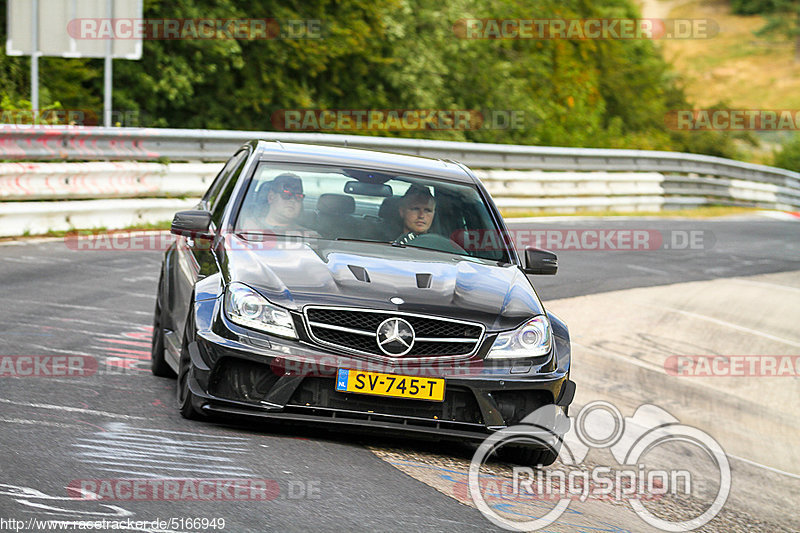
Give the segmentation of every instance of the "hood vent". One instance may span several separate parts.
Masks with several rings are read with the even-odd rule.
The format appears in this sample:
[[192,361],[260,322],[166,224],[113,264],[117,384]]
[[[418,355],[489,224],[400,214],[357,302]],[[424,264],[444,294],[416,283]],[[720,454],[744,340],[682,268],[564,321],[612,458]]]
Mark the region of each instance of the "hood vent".
[[432,279],[432,274],[428,273],[417,273],[416,276],[417,287],[423,289],[430,288]]
[[351,271],[356,279],[360,281],[369,283],[370,279],[369,275],[367,271],[364,267],[352,265],[348,265],[349,270]]

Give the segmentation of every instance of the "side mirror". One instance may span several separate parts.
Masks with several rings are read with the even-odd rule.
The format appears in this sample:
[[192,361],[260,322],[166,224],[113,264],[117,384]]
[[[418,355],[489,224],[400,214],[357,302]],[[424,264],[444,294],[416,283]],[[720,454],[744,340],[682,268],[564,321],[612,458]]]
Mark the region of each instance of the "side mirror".
[[171,227],[171,234],[180,235],[192,238],[211,239],[214,237],[208,232],[211,219],[211,213],[204,210],[190,210],[178,212],[174,216]]
[[550,251],[534,248],[529,248],[525,250],[525,266],[523,270],[526,274],[537,275],[556,275],[558,268],[558,263],[556,254]]

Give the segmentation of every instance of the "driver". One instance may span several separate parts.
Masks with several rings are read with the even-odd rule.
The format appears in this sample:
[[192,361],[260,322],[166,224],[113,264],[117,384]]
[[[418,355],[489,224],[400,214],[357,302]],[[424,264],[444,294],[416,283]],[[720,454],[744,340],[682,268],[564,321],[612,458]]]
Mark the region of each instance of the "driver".
[[431,227],[435,213],[436,202],[428,188],[416,185],[412,185],[406,192],[400,201],[399,213],[404,225],[403,233],[394,241],[400,244],[407,244],[420,235],[428,233]]
[[269,210],[265,220],[268,227],[275,228],[299,227],[299,218],[303,211],[303,201],[304,197],[302,180],[297,175],[290,173],[284,173],[276,177],[271,184],[268,195]]

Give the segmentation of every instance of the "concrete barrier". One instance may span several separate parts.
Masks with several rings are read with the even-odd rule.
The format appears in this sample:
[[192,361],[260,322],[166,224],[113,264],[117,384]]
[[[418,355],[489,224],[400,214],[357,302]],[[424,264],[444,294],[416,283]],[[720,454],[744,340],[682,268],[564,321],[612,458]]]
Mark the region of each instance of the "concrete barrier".
[[171,220],[176,211],[188,209],[197,204],[198,198],[188,199],[134,199],[34,202],[8,202],[0,203],[0,236],[14,236],[43,234],[53,231],[68,231],[74,229],[94,229],[99,228],[116,229]]

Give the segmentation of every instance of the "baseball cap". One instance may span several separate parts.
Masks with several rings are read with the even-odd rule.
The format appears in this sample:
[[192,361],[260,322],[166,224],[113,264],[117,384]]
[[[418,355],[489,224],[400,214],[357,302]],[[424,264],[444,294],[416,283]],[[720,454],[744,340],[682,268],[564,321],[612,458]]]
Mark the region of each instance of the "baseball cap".
[[270,189],[271,192],[278,192],[287,191],[295,193],[302,193],[303,191],[302,180],[297,175],[290,173],[285,173],[277,176],[272,182]]

